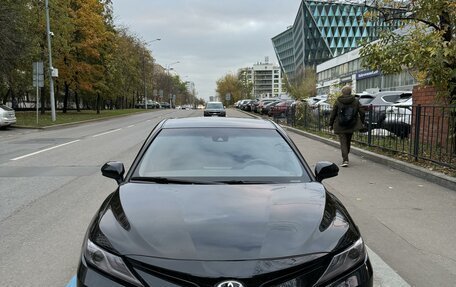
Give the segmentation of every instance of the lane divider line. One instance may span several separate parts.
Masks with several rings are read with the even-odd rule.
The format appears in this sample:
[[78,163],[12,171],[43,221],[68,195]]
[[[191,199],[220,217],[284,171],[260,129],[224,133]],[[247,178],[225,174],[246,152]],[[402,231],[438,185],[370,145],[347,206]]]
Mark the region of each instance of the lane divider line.
[[136,126],[134,125],[130,125],[126,128],[130,128]]
[[48,148],[35,152],[22,156],[11,159],[9,160],[14,161],[18,160],[28,157],[44,152],[54,149],[71,144],[81,141],[79,138],[78,140],[76,140],[62,144]]
[[109,131],[95,135],[92,136],[93,138],[104,135],[115,132],[122,130],[121,129],[120,127],[119,129],[117,129]]

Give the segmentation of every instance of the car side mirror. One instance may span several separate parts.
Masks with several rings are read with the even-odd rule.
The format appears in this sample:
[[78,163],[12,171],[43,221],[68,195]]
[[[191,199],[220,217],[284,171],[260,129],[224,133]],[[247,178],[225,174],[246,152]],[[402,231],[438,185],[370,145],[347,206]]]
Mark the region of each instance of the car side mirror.
[[123,180],[123,178],[125,170],[123,163],[115,161],[111,161],[104,164],[101,169],[103,177],[104,176],[110,178],[115,179],[118,184],[120,184]]
[[331,162],[325,161],[321,161],[316,164],[315,169],[316,180],[321,183],[323,179],[334,177],[338,175],[339,169],[337,165]]

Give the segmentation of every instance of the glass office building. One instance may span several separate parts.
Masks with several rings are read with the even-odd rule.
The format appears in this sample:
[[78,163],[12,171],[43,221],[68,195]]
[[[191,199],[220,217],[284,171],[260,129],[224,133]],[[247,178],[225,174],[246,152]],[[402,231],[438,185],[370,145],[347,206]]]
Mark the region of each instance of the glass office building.
[[293,25],[289,27],[283,32],[272,38],[273,45],[281,68],[287,77],[292,78],[296,72],[307,66],[315,66],[327,60],[350,51],[356,49],[361,41],[366,42],[377,40],[380,30],[385,29],[393,30],[399,27],[400,21],[394,21],[384,22],[380,20],[374,21],[366,21],[363,16],[370,9],[362,4],[352,4],[341,1],[330,1],[302,0],[296,17]]

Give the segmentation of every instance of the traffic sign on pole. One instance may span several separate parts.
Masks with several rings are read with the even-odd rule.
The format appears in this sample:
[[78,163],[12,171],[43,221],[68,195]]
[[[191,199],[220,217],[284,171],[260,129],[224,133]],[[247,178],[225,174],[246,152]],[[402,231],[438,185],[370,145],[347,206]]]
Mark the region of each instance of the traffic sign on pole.
[[43,62],[33,62],[33,87],[44,87],[44,67]]

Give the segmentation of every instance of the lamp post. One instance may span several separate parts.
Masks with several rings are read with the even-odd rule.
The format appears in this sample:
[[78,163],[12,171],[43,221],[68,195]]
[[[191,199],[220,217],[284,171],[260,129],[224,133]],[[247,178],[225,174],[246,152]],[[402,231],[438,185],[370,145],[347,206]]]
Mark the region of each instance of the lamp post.
[[49,7],[49,5],[48,0],[45,1],[46,19],[46,28],[48,47],[49,60],[50,90],[51,113],[51,118],[54,123],[56,120],[55,100],[54,93],[53,71],[52,58],[51,43],[51,39],[50,39],[53,34],[50,30]]
[[[175,61],[177,62],[173,62],[167,65],[167,69],[168,81],[170,81],[170,70],[172,65],[180,63],[180,61]],[[171,84],[170,82],[169,89],[169,95],[170,109],[172,106],[172,93]]]
[[[143,53],[143,76],[144,94],[144,98],[145,108],[147,111],[147,96],[146,81],[146,77],[145,60],[145,52],[146,46],[153,42],[162,40],[160,39],[162,38],[158,38],[144,43],[145,45]],[[152,63],[152,70],[153,68],[153,61]]]

